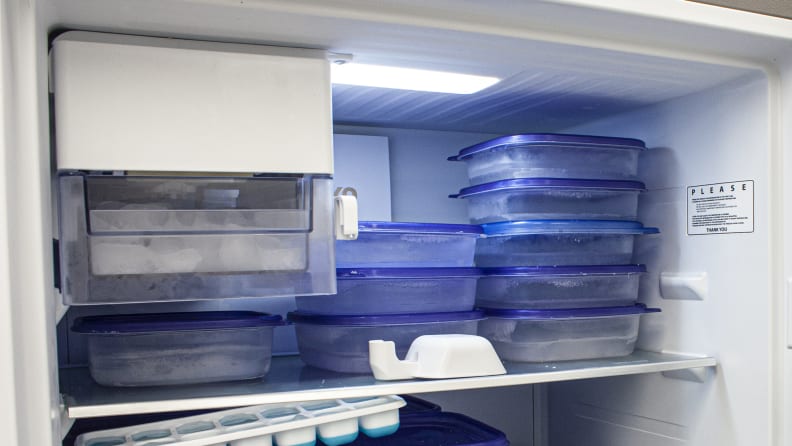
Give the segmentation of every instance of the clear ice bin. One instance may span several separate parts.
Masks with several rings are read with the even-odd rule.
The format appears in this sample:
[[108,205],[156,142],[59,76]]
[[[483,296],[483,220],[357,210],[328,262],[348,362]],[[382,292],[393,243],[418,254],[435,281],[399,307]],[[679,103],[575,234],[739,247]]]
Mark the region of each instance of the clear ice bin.
[[64,303],[70,305],[194,300],[237,297],[259,297],[328,294],[335,293],[332,181],[328,176],[286,175],[263,177],[204,177],[62,174],[59,178],[59,204],[61,285]]

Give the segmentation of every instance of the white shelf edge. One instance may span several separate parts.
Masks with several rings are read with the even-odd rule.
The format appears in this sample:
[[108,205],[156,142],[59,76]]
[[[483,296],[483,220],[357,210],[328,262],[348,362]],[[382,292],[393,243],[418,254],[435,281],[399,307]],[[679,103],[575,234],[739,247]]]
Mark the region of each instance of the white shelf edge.
[[[413,380],[386,382],[378,381],[369,384],[341,383],[337,386],[330,383],[330,387],[312,388],[303,390],[269,391],[264,387],[261,393],[199,397],[185,396],[167,399],[168,390],[163,391],[162,399],[147,401],[134,401],[134,390],[119,391],[119,401],[94,404],[77,402],[68,407],[68,417],[81,418],[204,409],[221,409],[231,407],[277,403],[399,394],[409,394],[511,386],[574,380],[661,372],[693,368],[714,367],[718,364],[713,357],[689,357],[646,352],[635,352],[639,355],[650,355],[659,360],[645,363],[621,363],[619,358],[615,358],[613,365],[575,368],[567,370],[555,370],[526,373],[509,373],[505,375],[437,380]],[[189,394],[189,386],[178,391],[185,395]],[[553,364],[544,364],[544,368],[553,368]],[[574,363],[562,363],[566,368]],[[278,366],[276,357],[272,367]],[[512,368],[521,368],[516,364],[512,364]],[[108,388],[109,393],[117,392]],[[636,358],[635,354],[626,358]]]

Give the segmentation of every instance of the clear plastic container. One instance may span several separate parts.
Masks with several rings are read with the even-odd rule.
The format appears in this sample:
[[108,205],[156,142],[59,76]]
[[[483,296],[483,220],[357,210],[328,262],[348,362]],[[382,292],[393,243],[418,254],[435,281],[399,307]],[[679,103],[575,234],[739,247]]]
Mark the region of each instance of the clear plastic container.
[[458,193],[449,197],[466,199],[468,203],[468,214],[471,222],[477,224],[494,222],[539,219],[582,219],[635,220],[637,216],[638,196],[646,188],[643,183],[635,181],[624,181],[544,178],[523,178],[493,182],[464,188]]
[[231,297],[258,297],[335,293],[334,266],[334,239],[332,219],[332,181],[329,177],[293,176],[259,177],[174,177],[64,174],[59,177],[60,217],[61,283],[64,302],[69,305],[211,299]]
[[265,376],[270,368],[273,331],[274,327],[283,324],[281,316],[241,311],[169,313],[78,317],[71,330],[88,336],[89,373],[98,384],[109,386],[151,386],[202,383],[253,379]]
[[347,373],[370,373],[368,340],[381,340],[395,341],[397,355],[404,358],[413,340],[421,335],[450,334],[476,334],[478,321],[484,316],[478,311],[462,312],[377,315],[320,315],[312,313],[296,312],[289,313],[288,319],[295,323],[298,346],[301,358],[306,364],[323,369]]
[[399,430],[389,436],[375,439],[360,437],[349,446],[509,446],[509,442],[504,433],[492,427],[464,415],[448,412],[427,412],[405,415],[401,417]]
[[638,304],[633,306],[555,310],[527,310],[485,309],[487,318],[479,323],[479,335],[489,339],[501,359],[522,362],[541,362],[616,357],[629,355],[634,349],[638,334],[640,318],[642,314],[661,311]]
[[659,232],[657,228],[646,228],[640,222],[617,221],[554,220],[534,220],[532,221],[502,222],[483,225],[485,236],[477,242],[475,262],[480,267],[595,265],[621,265],[631,263],[635,237],[646,234],[655,234]]
[[447,158],[452,161],[464,161],[467,165],[469,180],[472,185],[514,178],[534,178],[539,177],[562,178],[581,178],[611,180],[636,180],[639,155],[646,147],[644,142],[636,139],[577,135],[547,134],[517,134],[497,138],[462,149],[458,155]]
[[484,270],[484,275],[478,281],[476,296],[476,306],[503,309],[549,309],[624,306],[633,304],[637,300],[640,278],[646,271],[645,265],[605,265],[603,266],[546,266],[490,268]]
[[473,268],[340,268],[336,272],[338,294],[333,296],[300,296],[296,298],[296,310],[324,314],[349,315],[468,311],[473,310],[476,291],[476,283],[481,274],[481,270]]
[[369,267],[473,267],[473,254],[476,240],[482,233],[480,226],[470,225],[426,223],[383,222],[364,221],[359,223],[359,235],[356,241],[339,240],[336,244],[336,266],[348,268]]

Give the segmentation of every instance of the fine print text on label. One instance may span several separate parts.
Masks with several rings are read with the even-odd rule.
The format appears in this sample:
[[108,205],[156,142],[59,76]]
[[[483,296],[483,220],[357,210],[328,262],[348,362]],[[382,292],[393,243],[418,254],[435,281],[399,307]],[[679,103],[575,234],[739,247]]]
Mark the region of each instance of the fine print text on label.
[[754,231],[754,181],[750,180],[692,186],[687,188],[688,202],[688,226],[687,231],[688,235],[699,235],[733,233],[750,233]]

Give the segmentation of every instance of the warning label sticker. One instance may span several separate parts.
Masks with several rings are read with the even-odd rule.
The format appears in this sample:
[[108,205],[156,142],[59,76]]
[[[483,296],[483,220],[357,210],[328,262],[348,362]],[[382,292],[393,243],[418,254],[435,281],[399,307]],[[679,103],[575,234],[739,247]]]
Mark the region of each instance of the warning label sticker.
[[750,233],[754,231],[754,180],[739,181],[693,186],[687,187],[688,201],[688,227],[687,231],[688,235],[700,235],[734,233]]

